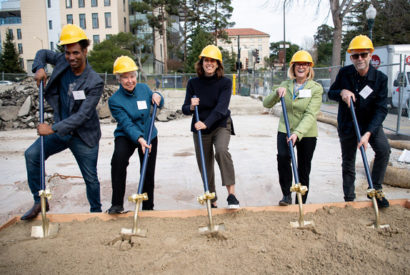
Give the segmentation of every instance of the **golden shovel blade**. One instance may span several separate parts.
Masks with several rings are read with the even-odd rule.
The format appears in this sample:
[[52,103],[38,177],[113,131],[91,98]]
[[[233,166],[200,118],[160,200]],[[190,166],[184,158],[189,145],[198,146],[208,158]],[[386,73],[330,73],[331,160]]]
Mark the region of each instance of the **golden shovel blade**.
[[123,239],[127,239],[133,236],[144,237],[144,239],[147,235],[147,229],[143,229],[137,228],[134,233],[132,228],[122,228],[121,231],[121,235],[125,238]]
[[217,224],[212,226],[212,229],[209,225],[207,226],[202,226],[198,228],[199,233],[204,235],[211,234],[222,231],[225,231],[225,226],[222,222],[221,224]]
[[313,221],[302,221],[301,223],[298,221],[293,221],[295,222],[290,222],[291,227],[294,228],[304,228],[313,227],[315,225]]
[[31,237],[38,238],[42,238],[55,236],[58,232],[59,228],[59,224],[48,223],[47,226],[42,226],[44,225],[38,226],[32,226],[31,235]]

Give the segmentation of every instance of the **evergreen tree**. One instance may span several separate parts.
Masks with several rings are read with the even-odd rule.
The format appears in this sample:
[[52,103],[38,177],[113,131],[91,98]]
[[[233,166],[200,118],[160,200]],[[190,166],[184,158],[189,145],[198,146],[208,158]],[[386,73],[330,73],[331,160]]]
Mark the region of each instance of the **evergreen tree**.
[[195,64],[198,60],[198,58],[201,53],[202,49],[208,45],[213,43],[213,36],[209,33],[198,27],[194,32],[190,41],[191,41],[188,46],[188,51],[189,53],[187,57],[187,61],[185,65],[185,72],[195,73]]
[[325,24],[324,24],[320,26],[319,26],[315,35],[314,34],[314,39],[315,45],[317,52],[317,57],[316,66],[330,66],[331,64],[332,51],[333,43],[333,28]]
[[102,73],[106,72],[111,74],[113,71],[113,64],[116,58],[122,55],[128,56],[135,60],[136,56],[134,49],[136,44],[137,40],[131,33],[122,33],[124,32],[114,35],[100,43],[95,45],[92,51],[89,52],[88,60],[90,64],[96,72]]
[[3,43],[3,49],[2,53],[0,57],[0,71],[7,73],[23,73],[25,72],[21,66],[19,60],[19,55],[17,51],[13,42],[13,38],[7,29],[6,34],[6,39]]

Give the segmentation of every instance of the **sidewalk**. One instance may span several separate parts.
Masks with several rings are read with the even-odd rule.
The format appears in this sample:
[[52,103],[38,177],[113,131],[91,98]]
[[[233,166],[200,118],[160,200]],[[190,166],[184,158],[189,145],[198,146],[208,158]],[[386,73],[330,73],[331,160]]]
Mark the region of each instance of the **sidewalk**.
[[[236,175],[236,192],[241,206],[266,206],[277,205],[282,196],[278,181],[276,154],[276,137],[279,118],[275,116],[258,114],[246,115],[234,115],[233,119],[236,135],[231,137],[230,150],[234,163]],[[156,123],[159,133],[158,140],[159,144],[156,169],[155,210],[199,209],[203,207],[196,201],[196,197],[203,194],[202,183],[195,157],[192,134],[189,129],[191,118],[187,117],[182,119]],[[0,170],[2,177],[0,184],[0,224],[17,214],[22,214],[32,206],[32,197],[27,184],[24,157],[24,151],[36,138],[36,130],[15,130],[0,133]],[[343,202],[340,146],[335,127],[319,122],[319,137],[313,160],[310,181],[310,191],[307,203]],[[48,184],[51,188],[52,196],[50,213],[82,213],[90,211],[85,194],[85,186],[81,178],[69,178],[63,179],[55,177]],[[101,184],[101,197],[104,211],[110,207],[111,196],[110,163],[114,145],[113,136],[115,124],[103,123],[98,166],[99,177]],[[46,175],[58,174],[68,176],[82,176],[71,153],[67,150],[49,158],[46,163]],[[126,197],[136,192],[139,178],[139,161],[136,153],[129,162]],[[357,201],[364,201],[367,184],[359,150],[357,160]],[[215,165],[216,184],[218,197],[218,206],[222,208],[227,206],[226,199],[227,195],[226,188],[222,187],[218,166]],[[410,190],[384,186],[388,199],[410,199]],[[253,110],[258,109],[262,110],[260,101],[249,98],[240,98],[241,104],[247,101],[247,107]],[[133,211],[135,205],[126,201],[124,208]],[[399,151],[393,148],[391,157],[398,157]],[[369,160],[373,159],[373,150],[367,150]]]

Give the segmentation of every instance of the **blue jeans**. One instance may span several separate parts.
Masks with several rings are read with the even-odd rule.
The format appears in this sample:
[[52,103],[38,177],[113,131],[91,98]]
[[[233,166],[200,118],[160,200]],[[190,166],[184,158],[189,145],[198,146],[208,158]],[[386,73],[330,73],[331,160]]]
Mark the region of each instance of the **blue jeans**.
[[[45,160],[50,156],[69,148],[73,154],[79,166],[86,185],[87,198],[90,204],[90,212],[102,212],[100,200],[100,184],[97,175],[97,164],[99,144],[92,147],[87,146],[78,136],[73,136],[69,135],[62,137],[57,134],[51,134],[53,135],[44,136],[44,146]],[[25,151],[25,155],[28,183],[34,198],[35,203],[40,202],[39,191],[41,190],[40,153],[40,137]]]
[[[355,189],[355,167],[357,147],[357,138],[354,132],[350,135],[342,135],[339,131],[339,136],[341,145],[342,157],[342,171],[343,181],[344,201],[352,201],[356,198]],[[381,190],[384,177],[387,167],[391,150],[390,151],[390,146],[381,126],[376,131],[376,133],[372,134],[369,140],[369,144],[370,144],[375,153],[375,157],[372,171],[371,172],[371,177],[374,189]]]

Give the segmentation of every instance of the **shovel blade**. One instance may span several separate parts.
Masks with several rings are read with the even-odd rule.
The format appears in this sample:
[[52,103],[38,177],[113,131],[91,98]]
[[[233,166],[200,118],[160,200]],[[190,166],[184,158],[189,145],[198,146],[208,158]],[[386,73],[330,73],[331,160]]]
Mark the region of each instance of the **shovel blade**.
[[203,226],[198,228],[199,233],[202,234],[211,234],[216,232],[225,231],[225,226],[222,222],[221,224],[213,225],[212,228],[208,225],[209,226]]
[[290,222],[291,227],[294,228],[309,228],[314,226],[314,222],[312,221],[303,221],[302,224],[297,221],[293,221],[295,222]]
[[136,232],[133,232],[133,229],[127,228],[122,228],[121,231],[121,235],[124,237],[128,237],[128,238],[132,236],[144,237],[144,239],[147,235],[147,231],[146,229],[142,229],[138,228],[137,227]]
[[32,226],[31,237],[38,238],[50,237],[54,236],[58,233],[59,227],[59,225],[57,224],[48,224],[48,228],[44,232],[43,226]]
[[373,224],[369,226],[366,227],[373,229],[382,229],[391,227],[388,225],[390,224],[385,224],[377,226],[375,225],[377,224]]

